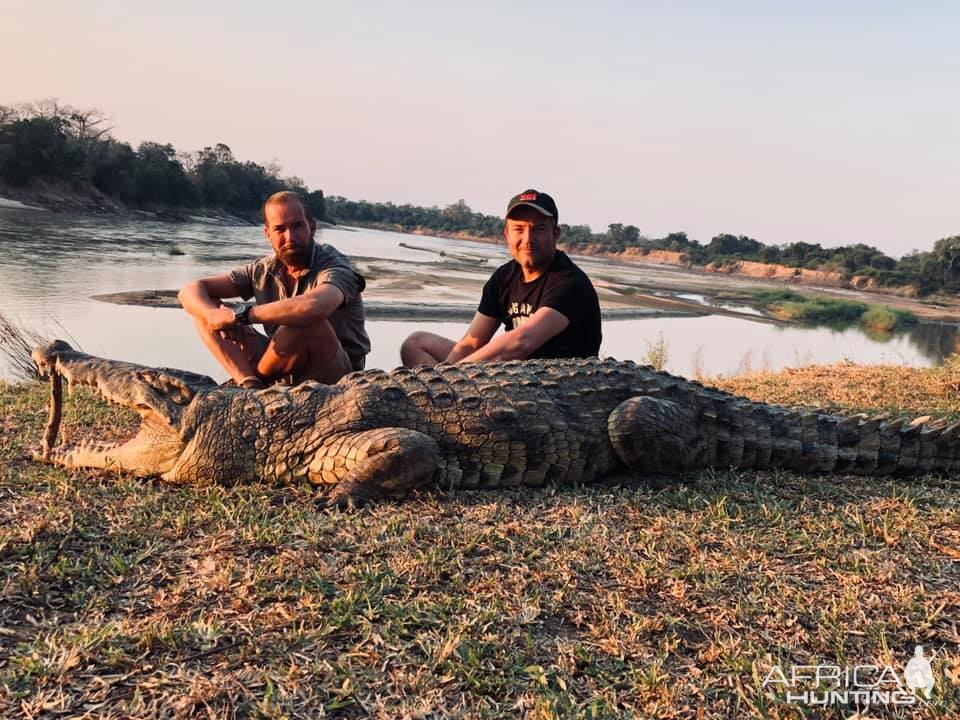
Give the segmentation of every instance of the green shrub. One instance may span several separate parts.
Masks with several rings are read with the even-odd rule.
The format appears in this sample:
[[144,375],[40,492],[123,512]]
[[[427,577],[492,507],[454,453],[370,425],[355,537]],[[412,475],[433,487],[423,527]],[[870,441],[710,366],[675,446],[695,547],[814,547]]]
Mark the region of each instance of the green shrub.
[[917,322],[916,316],[907,311],[895,309],[885,306],[873,306],[860,302],[837,298],[828,298],[803,295],[794,291],[785,289],[756,291],[752,296],[757,305],[762,306],[779,318],[790,321],[824,324],[838,326],[847,326],[858,322],[865,328],[880,334],[892,331]]
[[874,330],[888,333],[900,327],[916,323],[917,319],[915,315],[907,311],[890,308],[886,306],[873,306],[863,313],[860,319],[861,324]]
[[808,297],[794,291],[786,289],[773,289],[757,291],[752,294],[757,302],[766,305],[791,301],[803,302],[809,301]]
[[784,319],[806,322],[845,324],[856,323],[868,308],[866,304],[847,300],[813,297],[795,296],[799,299],[767,303],[768,308],[778,316]]

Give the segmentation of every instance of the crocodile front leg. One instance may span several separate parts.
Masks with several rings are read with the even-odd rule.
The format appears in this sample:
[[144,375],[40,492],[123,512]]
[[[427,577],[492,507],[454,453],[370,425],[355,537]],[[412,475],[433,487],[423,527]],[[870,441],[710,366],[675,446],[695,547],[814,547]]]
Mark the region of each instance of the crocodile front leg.
[[343,508],[361,506],[369,500],[384,498],[401,499],[412,490],[432,483],[442,462],[436,441],[426,434],[403,428],[383,428],[363,432],[340,435],[320,451],[310,466],[309,477],[313,483],[333,485],[326,505]]

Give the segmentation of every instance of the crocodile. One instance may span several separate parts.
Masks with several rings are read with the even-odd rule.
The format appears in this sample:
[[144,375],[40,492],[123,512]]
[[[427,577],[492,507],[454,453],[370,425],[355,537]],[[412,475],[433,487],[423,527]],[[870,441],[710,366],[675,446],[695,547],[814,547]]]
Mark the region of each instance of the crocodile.
[[[748,469],[784,468],[800,472],[872,475],[947,473],[960,468],[959,424],[939,419],[848,416],[786,408],[752,401],[645,366],[605,359],[526,360],[354,372],[332,386],[313,382],[257,390],[218,386],[212,378],[185,371],[97,358],[75,350],[61,340],[36,348],[31,354],[42,376],[49,376],[52,398],[46,431],[36,459],[69,467],[113,468],[144,477],[157,476],[170,483],[308,482],[322,488],[327,501],[343,507],[381,498],[402,498],[416,488],[435,486],[443,489],[536,486],[552,483],[590,483],[606,475],[631,471],[640,476],[674,477],[705,467]],[[138,434],[126,442],[57,443],[62,414],[62,379],[72,385],[91,386],[107,401],[134,409],[142,417]]]

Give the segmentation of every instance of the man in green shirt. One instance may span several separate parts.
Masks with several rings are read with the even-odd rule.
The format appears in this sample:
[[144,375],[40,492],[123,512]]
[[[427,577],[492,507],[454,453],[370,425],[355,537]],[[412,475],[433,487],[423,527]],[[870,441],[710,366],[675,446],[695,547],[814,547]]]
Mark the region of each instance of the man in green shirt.
[[[353,268],[348,259],[332,247],[314,242],[315,224],[298,194],[282,191],[268,198],[263,208],[264,232],[275,253],[226,273],[193,281],[181,288],[178,299],[194,320],[203,343],[238,385],[257,389],[289,375],[295,383],[310,379],[331,384],[350,371],[362,369],[371,346],[365,330],[361,294],[366,282]],[[229,308],[222,304],[223,298],[255,298],[255,304]],[[263,324],[266,336],[252,328],[252,324]]]

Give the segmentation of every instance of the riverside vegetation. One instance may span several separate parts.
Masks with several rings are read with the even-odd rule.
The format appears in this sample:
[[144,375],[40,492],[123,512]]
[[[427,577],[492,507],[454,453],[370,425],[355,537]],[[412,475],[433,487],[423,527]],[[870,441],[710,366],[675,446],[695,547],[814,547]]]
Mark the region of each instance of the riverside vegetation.
[[[218,210],[254,220],[265,196],[285,188],[302,193],[316,218],[351,224],[490,239],[500,237],[502,218],[472,211],[462,199],[444,208],[351,200],[339,196],[325,197],[322,189],[310,190],[299,177],[280,177],[280,167],[236,160],[227,144],[219,143],[196,152],[179,152],[170,144],[143,142],[136,149],[113,138],[105,114],[95,109],[82,110],[50,100],[14,107],[0,107],[0,192],[44,203],[43,188],[52,183],[72,192],[93,194],[130,207],[156,211],[173,219],[200,210]],[[589,226],[563,224],[563,246],[571,252],[614,253],[665,250],[679,253],[688,264],[721,266],[751,261],[838,273],[844,279],[858,278],[882,287],[906,287],[921,295],[960,292],[960,235],[939,239],[930,251],[914,251],[897,260],[862,242],[839,248],[824,248],[819,243],[797,242],[779,246],[767,245],[749,236],[720,233],[704,244],[678,231],[657,239],[644,236],[635,224],[613,223],[604,232],[593,232]]]
[[780,319],[810,324],[824,325],[841,328],[859,323],[865,330],[877,333],[889,333],[915,324],[918,318],[909,311],[839,298],[803,294],[790,290],[775,289],[735,293],[727,292],[718,294],[717,299],[749,303],[766,311]]
[[326,218],[322,190],[311,191],[299,177],[281,177],[279,166],[237,161],[229,147],[221,142],[193,153],[178,152],[170,143],[142,142],[136,149],[112,137],[106,116],[97,109],[80,109],[51,100],[15,107],[0,106],[0,193],[57,206],[61,197],[66,196],[65,209],[90,208],[108,211],[126,207],[158,212],[174,220],[196,211],[229,214],[257,222],[264,198],[282,189],[299,192],[318,221]]

